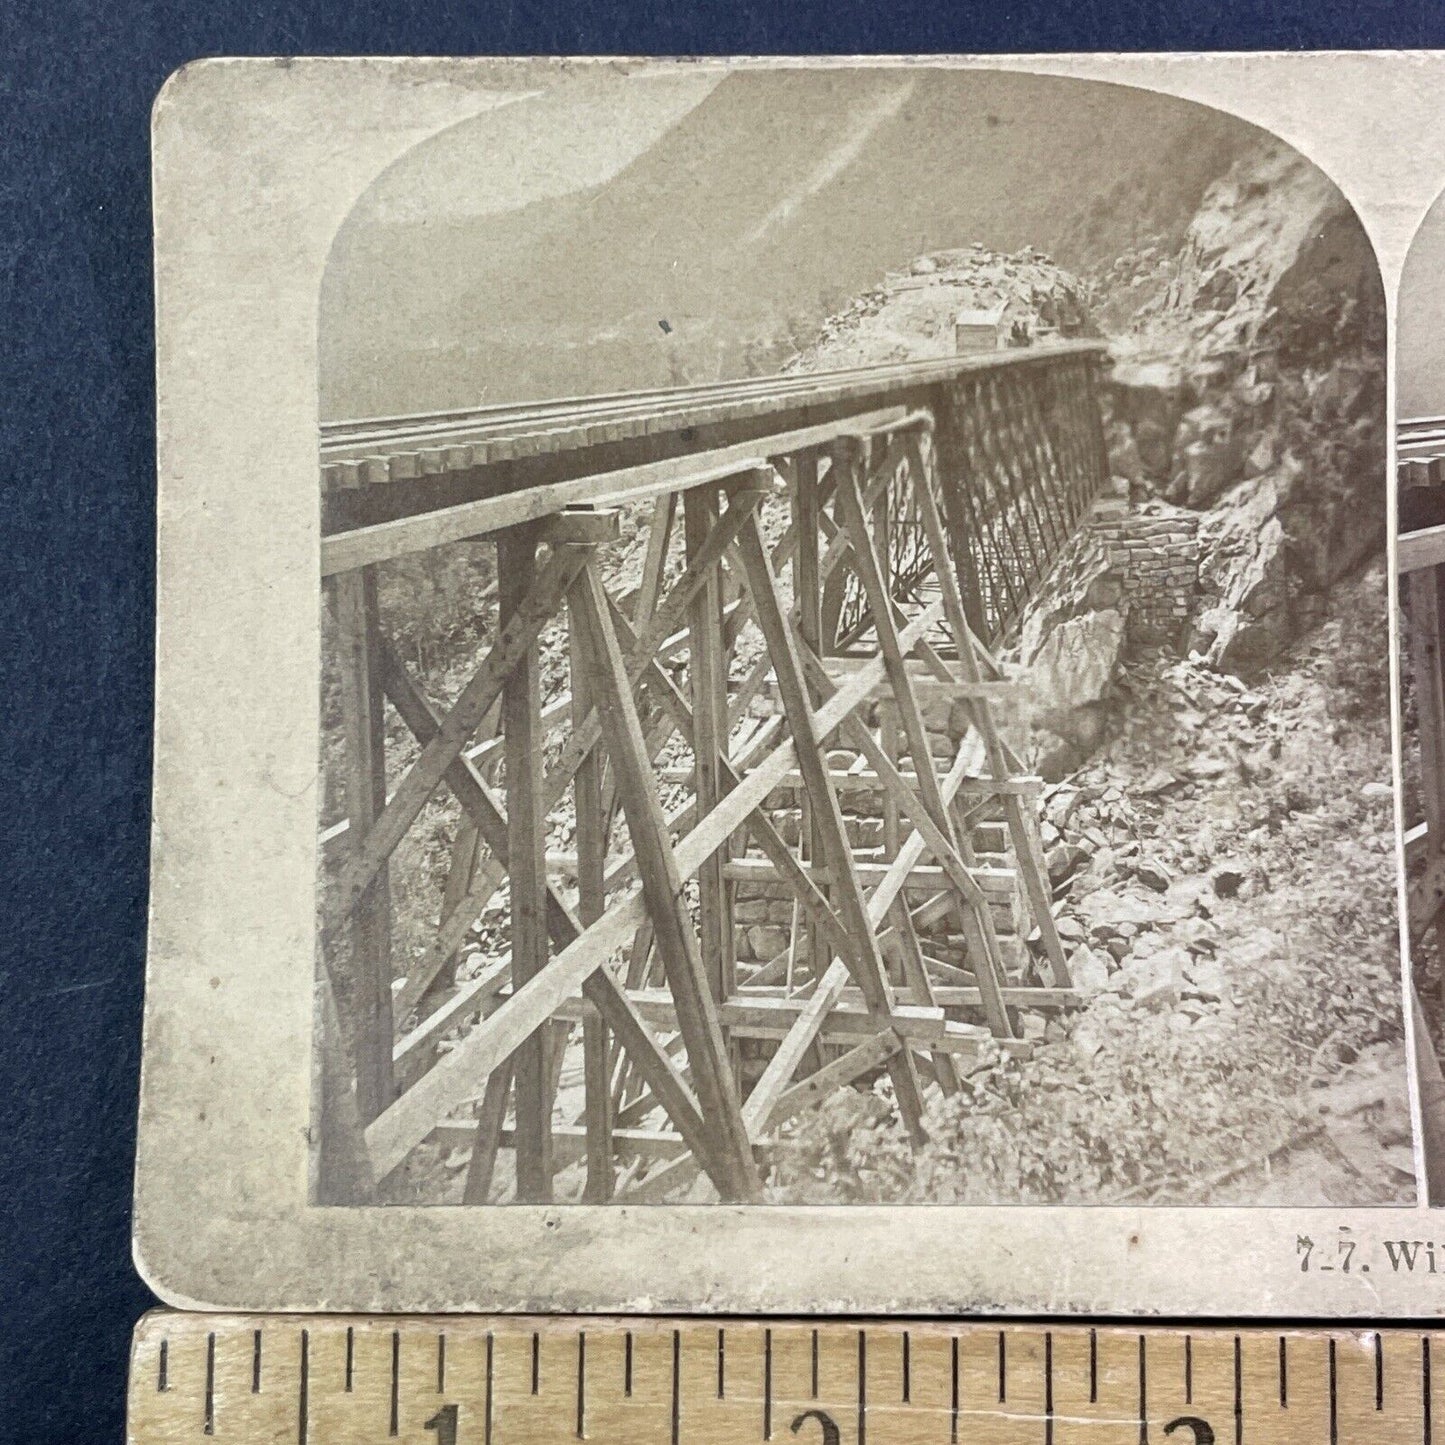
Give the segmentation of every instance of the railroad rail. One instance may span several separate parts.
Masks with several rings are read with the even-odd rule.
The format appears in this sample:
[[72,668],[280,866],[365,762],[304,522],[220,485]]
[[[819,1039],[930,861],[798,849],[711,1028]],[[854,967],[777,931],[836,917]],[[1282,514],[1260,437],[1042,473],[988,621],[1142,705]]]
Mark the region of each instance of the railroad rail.
[[[1000,1051],[1027,1053],[1017,1011],[1067,1008],[1075,996],[1052,915],[1034,802],[1039,786],[1001,733],[994,711],[1011,690],[992,649],[1022,617],[1107,476],[1097,391],[1100,345],[1066,344],[1016,352],[671,390],[326,425],[320,442],[327,641],[340,681],[333,766],[348,813],[321,832],[314,1195],[329,1202],[366,1200],[425,1143],[467,1148],[464,1201],[761,1199],[762,1163],[792,1120],[851,1083],[886,1071],[905,1127],[921,1142],[929,1094],[956,1092],[961,1074]],[[388,636],[381,586],[395,560],[467,540],[496,550],[497,611],[490,649],[447,707],[430,695]],[[393,959],[394,895],[415,898],[418,880],[399,876],[399,845],[420,827],[449,858],[434,937],[416,958]],[[480,917],[505,899],[505,943],[458,963]],[[624,519],[642,556],[640,585],[623,588],[616,573]],[[570,686],[547,701],[541,672],[564,657]],[[388,747],[388,708],[412,739]]]

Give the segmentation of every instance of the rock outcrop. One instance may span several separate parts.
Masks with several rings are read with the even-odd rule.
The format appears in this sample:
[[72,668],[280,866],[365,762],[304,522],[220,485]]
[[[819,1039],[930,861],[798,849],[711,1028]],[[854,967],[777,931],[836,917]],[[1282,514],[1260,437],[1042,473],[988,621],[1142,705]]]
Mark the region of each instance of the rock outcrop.
[[1201,588],[1213,599],[1198,611],[1188,649],[1207,657],[1213,666],[1242,676],[1254,672],[1281,654],[1295,633],[1291,580],[1286,556],[1284,529],[1279,517],[1280,489],[1274,476],[1263,476],[1238,485],[1229,506],[1220,508],[1202,521],[1204,556],[1200,571]]
[[1191,642],[1214,666],[1245,675],[1267,668],[1323,612],[1327,593],[1381,547],[1385,527],[1383,295],[1372,251],[1353,211],[1331,181],[1282,143],[1265,140],[1250,148],[1207,193],[1168,282],[1125,335],[1115,338],[1107,433],[1112,468],[1138,496],[1157,495],[1201,513],[1201,606]]
[[1090,756],[1108,732],[1112,685],[1125,640],[1125,615],[1116,608],[1101,608],[1064,619],[1045,632],[1034,649],[1021,657],[1023,676],[1027,679],[1030,702],[1024,720],[1028,732],[1025,747],[1029,762],[1045,777],[1060,777]]

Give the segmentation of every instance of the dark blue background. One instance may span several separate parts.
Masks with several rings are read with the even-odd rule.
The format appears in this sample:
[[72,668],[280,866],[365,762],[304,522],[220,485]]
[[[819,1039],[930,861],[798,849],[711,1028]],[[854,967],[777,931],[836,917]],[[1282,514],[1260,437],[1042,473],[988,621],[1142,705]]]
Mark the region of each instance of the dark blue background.
[[198,55],[250,53],[749,53],[1445,46],[1445,8],[1425,0],[1172,5],[1139,1],[975,5],[901,0],[749,0],[690,6],[677,0],[487,5],[441,0],[406,6],[353,0],[255,0],[241,5],[12,3],[0,17],[0,280],[7,317],[0,361],[0,789],[0,1159],[9,1175],[0,1185],[0,1437],[27,1442],[119,1440],[128,1331],[151,1299],[132,1272],[128,1238],[146,893],[153,589],[153,377],[147,129],[151,101],[169,71]]

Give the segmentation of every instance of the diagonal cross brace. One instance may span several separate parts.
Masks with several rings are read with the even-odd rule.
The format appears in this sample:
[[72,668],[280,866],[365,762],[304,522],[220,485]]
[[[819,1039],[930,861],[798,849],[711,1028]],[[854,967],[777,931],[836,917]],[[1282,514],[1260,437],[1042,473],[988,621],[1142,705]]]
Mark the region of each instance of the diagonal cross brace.
[[[681,1074],[606,969],[599,967],[580,982],[585,996],[599,1008],[609,1027],[619,1036],[684,1139],[694,1148],[702,1137],[701,1114]],[[389,1172],[426,1132],[444,1108],[455,1105],[445,1072],[434,1079],[429,1074],[383,1116],[387,1125],[368,1137],[379,1175]],[[507,820],[503,808],[474,765],[459,755],[445,778],[501,866],[506,867],[508,856]],[[384,688],[404,722],[423,744],[436,734],[441,722],[389,644],[381,650]],[[547,902],[549,932],[559,950],[578,943],[585,931],[560,893],[549,882]],[[406,1101],[421,1087],[435,1096],[431,1113],[419,1112]],[[470,1077],[491,1072],[476,1060]],[[513,1006],[520,990],[516,990],[505,1008]],[[400,1115],[396,1112],[403,1103],[408,1107]],[[541,986],[545,973],[533,982]]]
[[[773,1107],[779,1102],[808,1046],[824,1024],[826,1012],[805,1010],[796,1020],[747,1100],[745,1111],[755,1133],[778,1119]],[[867,899],[867,915],[872,928],[877,928],[893,911],[909,873],[923,853],[926,842],[924,834],[916,830],[891,863],[886,874]],[[946,804],[952,800],[963,780],[967,754],[962,748],[941,787]],[[829,991],[835,1000],[846,980],[847,970],[841,961],[831,966],[819,983],[818,992]],[[808,657],[810,673],[826,696],[834,687],[819,659]],[[865,724],[850,715],[844,724],[856,723],[856,733],[866,737],[870,745],[877,747]],[[902,1037],[888,1030],[897,1047],[902,1047]],[[966,869],[962,875],[970,887],[977,887]],[[840,959],[847,957],[846,946],[839,949]],[[926,810],[918,810],[926,818]]]
[[[798,764],[816,813],[816,824],[836,893],[839,912],[859,946],[857,980],[869,1010],[886,1026],[893,1006],[883,959],[864,901],[838,803],[818,746],[820,737],[806,683],[798,640],[779,600],[777,583],[755,515],[739,537],[742,557],[753,601],[755,618],[773,658],[780,696],[795,740]],[[889,1065],[903,1121],[915,1140],[922,1140],[922,1094],[911,1054],[904,1050]]]
[[[922,802],[911,810],[918,825],[920,812],[926,815],[939,844],[947,844],[947,857],[939,857],[963,895],[959,920],[974,949],[985,1011],[992,1029],[1002,1038],[1014,1036],[1002,996],[1002,964],[989,912],[958,856],[957,839],[933,769],[931,749],[893,619],[893,604],[868,527],[858,483],[858,471],[866,466],[867,442],[855,440],[840,447],[835,462],[839,470],[836,494],[846,528],[852,537],[855,566],[865,593],[914,766],[918,793],[904,792]],[[866,754],[893,791],[901,781],[896,765],[869,735]]]
[[[636,684],[671,634],[689,602],[705,584],[711,572],[743,526],[770,489],[758,482],[735,491],[729,508],[667,596],[642,627],[625,660],[625,672],[630,686]],[[596,709],[577,723],[549,773],[546,786],[546,802],[549,807],[560,797],[583,760],[601,737],[601,723]]]
[[[982,682],[981,646],[968,622],[958,584],[951,566],[943,521],[927,474],[921,442],[915,435],[910,442],[910,453],[923,482],[917,490],[919,515],[935,559],[935,569],[966,684]],[[1070,987],[1071,977],[1052,910],[1041,845],[1032,819],[1026,815],[1023,800],[1015,794],[1004,794],[1002,802],[1025,887],[1056,986]],[[982,736],[993,780],[1007,778],[1018,761],[1001,737],[986,696],[970,702],[971,713]],[[936,654],[929,660],[944,676],[949,671]]]
[[757,1198],[760,1187],[716,1009],[684,899],[682,877],[665,824],[631,688],[605,594],[595,568],[589,565],[579,576],[569,598],[584,648],[584,663],[593,667],[598,710],[632,841],[655,942],[671,990],[709,1145],[705,1159],[724,1199]]
[[[505,1061],[519,1042],[552,1016],[579,987],[601,989],[591,979],[648,915],[640,890],[612,905],[599,921],[582,933],[557,891],[549,889],[549,926],[559,949],[545,970],[513,993],[509,1001],[367,1127],[366,1141],[379,1177],[396,1167],[446,1113],[475,1094],[476,1082]],[[711,814],[697,822],[675,849],[680,875],[687,876],[754,812],[797,760],[799,748],[791,738],[762,753],[777,731],[769,726],[736,764],[747,773]],[[860,668],[810,719],[811,736],[826,736],[857,708],[883,675],[881,661]],[[462,784],[472,801],[468,806],[488,847],[505,859],[507,842],[505,816],[477,777],[478,788]],[[935,601],[904,628],[900,641],[909,647],[943,616],[943,603]],[[641,1069],[677,1074],[670,1058],[641,1055]],[[686,1139],[687,1121],[673,1117]],[[417,693],[422,713],[431,706]],[[616,1019],[608,1017],[608,1026],[619,1032]],[[425,728],[416,708],[410,714]],[[611,1000],[594,998],[600,1008]]]
[[565,591],[580,570],[591,547],[562,546],[555,549],[518,608],[501,632],[483,664],[476,672],[341,871],[329,922],[338,923],[355,905],[365,889],[404,836],[440,782],[455,763],[520,659],[533,647],[542,628],[556,614]]

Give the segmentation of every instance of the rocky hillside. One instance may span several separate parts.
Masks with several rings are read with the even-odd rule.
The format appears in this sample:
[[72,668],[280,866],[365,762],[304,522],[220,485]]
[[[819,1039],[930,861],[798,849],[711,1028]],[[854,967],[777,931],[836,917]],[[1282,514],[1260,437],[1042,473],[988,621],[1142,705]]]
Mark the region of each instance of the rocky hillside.
[[1161,643],[1249,681],[1289,663],[1297,645],[1338,609],[1337,590],[1384,550],[1384,299],[1369,243],[1338,189],[1298,154],[1272,139],[1256,139],[1207,187],[1172,250],[1159,233],[1101,264],[1072,273],[1033,247],[1003,254],[980,242],[927,252],[881,279],[834,313],[784,367],[795,372],[945,355],[953,350],[952,319],[957,310],[1011,304],[1035,336],[1105,334],[1114,364],[1104,395],[1115,512],[1095,514],[1026,618],[1011,654],[1031,699],[1009,723],[1016,744],[1044,776],[1062,776],[1087,762],[1122,722],[1115,675],[1132,650]]
[[[1165,267],[1148,257],[1146,274],[1156,288],[1125,332],[1113,337],[1114,369],[1109,436],[1112,470],[1129,480],[1136,500],[1157,495],[1203,514],[1200,607],[1190,645],[1220,667],[1246,675],[1268,665],[1325,614],[1331,589],[1382,550],[1385,524],[1384,299],[1373,253],[1356,217],[1336,188],[1301,156],[1277,142],[1263,142],[1247,151],[1208,192],[1177,256]],[[1139,270],[1126,265],[1113,276],[1125,293],[1138,286]]]
[[[948,355],[956,310],[1013,302],[1035,335],[1107,334],[1114,366],[1104,399],[1114,492],[1131,499],[1145,531],[1175,539],[1175,553],[1158,564],[1190,567],[1188,617],[1177,641],[1219,669],[1250,677],[1276,664],[1330,612],[1332,590],[1384,550],[1384,299],[1369,242],[1338,189],[1298,153],[1269,138],[1248,144],[1205,193],[1172,253],[1158,235],[1083,273],[1070,273],[1033,247],[1003,255],[980,243],[922,254],[839,309],[786,365],[793,371]],[[1097,705],[1120,652],[1138,629],[1127,626],[1128,599],[1096,582],[1118,564],[1113,544],[1074,558],[1023,629],[1022,661],[1035,666],[1047,709],[1064,693],[1075,711]],[[1068,647],[1047,635],[1067,622]]]
[[[900,1133],[886,1083],[838,1096],[775,1151],[769,1198],[786,1203],[890,1200],[1162,1203],[1407,1202],[1414,1186],[1398,988],[1384,569],[1384,331],[1382,293],[1368,243],[1337,190],[1298,156],[1271,142],[1248,148],[1208,190],[1174,250],[1155,237],[1106,266],[1070,274],[1033,250],[1005,256],[982,246],[926,254],[839,312],[793,364],[802,369],[945,353],[951,311],[1011,299],[1043,330],[1067,310],[1073,328],[1105,332],[1115,364],[1105,393],[1113,494],[1067,552],[1011,649],[1026,701],[1005,722],[1017,746],[1047,779],[1042,828],[1058,926],[1086,1005],[1067,1020],[1020,1014],[1034,1056],[977,1068],[954,1100],[934,1100],[921,1162]],[[1141,629],[1140,566],[1187,608],[1170,649],[1156,650],[1158,616]]]
[[1175,1203],[1407,1200],[1413,1187],[1396,952],[1384,567],[1384,305],[1378,273],[1361,227],[1337,190],[1300,156],[1267,139],[1244,148],[1209,187],[1177,242],[1156,234],[1104,264],[1069,274],[1035,252],[1001,256],[981,247],[926,256],[837,314],[798,366],[938,354],[938,319],[952,307],[1012,299],[1037,322],[1067,298],[1076,327],[1105,334],[1114,362],[1105,397],[1113,492],[1062,559],[1014,641],[1010,660],[1026,699],[1004,722],[1046,787],[1042,828],[1058,925],[1087,1005],[1069,1021],[1020,1016],[1034,1057],[977,1070],[958,1099],[936,1103],[922,1165],[906,1149],[885,1086],[829,1101],[820,1130],[801,1131],[777,1152],[771,1196],[783,1202],[888,1199]]

